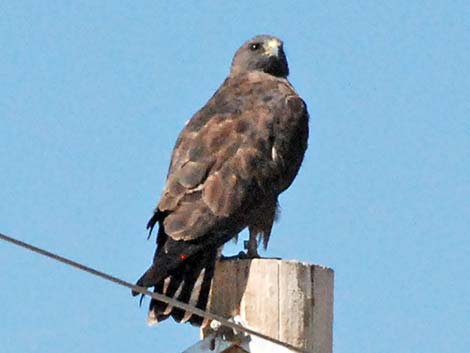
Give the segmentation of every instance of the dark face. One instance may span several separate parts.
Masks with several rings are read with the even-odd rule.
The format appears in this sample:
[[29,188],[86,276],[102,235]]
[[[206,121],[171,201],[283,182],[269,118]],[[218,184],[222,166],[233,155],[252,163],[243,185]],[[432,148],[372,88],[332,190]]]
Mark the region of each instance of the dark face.
[[288,77],[289,71],[286,57],[283,49],[283,45],[282,41],[275,37],[267,35],[260,35],[262,36],[257,36],[244,43],[238,50],[235,55],[232,63],[231,74],[235,74],[252,71],[260,71],[271,74],[278,77]]

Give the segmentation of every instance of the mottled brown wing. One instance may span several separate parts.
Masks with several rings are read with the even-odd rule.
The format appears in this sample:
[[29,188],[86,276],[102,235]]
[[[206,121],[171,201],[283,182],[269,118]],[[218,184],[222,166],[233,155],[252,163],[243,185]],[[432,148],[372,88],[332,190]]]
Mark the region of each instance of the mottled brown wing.
[[236,130],[241,121],[228,116],[221,119],[214,115],[198,133],[188,133],[185,129],[181,136],[181,142],[176,153],[184,154],[185,161],[178,163],[170,172],[162,198],[158,206],[160,210],[170,212],[164,222],[165,232],[175,240],[188,240],[197,238],[215,230],[218,221],[222,218],[229,216],[238,210],[247,187],[247,181],[239,178],[233,173],[229,164],[231,159],[242,144],[243,136]]
[[[246,75],[238,80],[227,80],[203,109],[196,114],[185,127],[179,137],[174,150],[165,188],[157,208],[168,214],[164,221],[165,232],[175,240],[192,240],[211,233],[230,233],[234,236],[243,228],[249,225],[249,214],[267,198],[276,201],[277,195],[291,183],[300,165],[306,145],[306,137],[305,133],[307,117],[304,105],[286,81],[266,75]],[[292,110],[290,100],[296,101]]]

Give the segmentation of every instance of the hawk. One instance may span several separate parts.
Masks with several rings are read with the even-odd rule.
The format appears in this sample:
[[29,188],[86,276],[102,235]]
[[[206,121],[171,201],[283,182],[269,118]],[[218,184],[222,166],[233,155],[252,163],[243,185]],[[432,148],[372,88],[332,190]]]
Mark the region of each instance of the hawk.
[[[154,291],[193,304],[202,310],[206,308],[215,265],[222,246],[245,228],[249,228],[249,240],[247,246],[247,257],[257,257],[258,238],[267,247],[278,205],[278,196],[291,185],[300,168],[307,146],[309,116],[306,105],[287,79],[289,71],[282,41],[271,35],[259,35],[245,42],[235,54],[228,77],[204,107],[193,116],[181,131],[174,148],[165,186],[160,200],[147,226],[150,235],[154,227],[158,223],[157,246],[152,265],[135,284],[144,287],[154,287]],[[149,324],[155,324],[171,316],[177,321],[201,325],[202,318],[156,300],[151,300],[149,311]]]

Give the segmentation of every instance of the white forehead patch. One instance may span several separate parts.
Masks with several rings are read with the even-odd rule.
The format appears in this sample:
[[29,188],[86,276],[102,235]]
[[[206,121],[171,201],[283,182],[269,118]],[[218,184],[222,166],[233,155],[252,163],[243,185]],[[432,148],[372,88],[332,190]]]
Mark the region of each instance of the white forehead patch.
[[272,39],[267,42],[267,49],[266,51],[268,55],[272,55],[277,56],[279,51],[279,48],[281,44],[279,40],[275,39]]
[[269,46],[267,47],[274,48],[278,48],[280,45],[281,44],[279,40],[275,39],[270,39],[272,40],[269,40],[267,44]]

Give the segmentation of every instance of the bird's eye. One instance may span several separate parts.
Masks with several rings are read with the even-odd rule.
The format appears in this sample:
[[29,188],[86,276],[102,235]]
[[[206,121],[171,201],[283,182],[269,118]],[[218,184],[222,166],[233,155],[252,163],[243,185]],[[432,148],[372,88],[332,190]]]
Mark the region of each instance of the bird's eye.
[[261,45],[260,43],[254,43],[250,45],[250,49],[253,51],[255,51],[259,49]]

